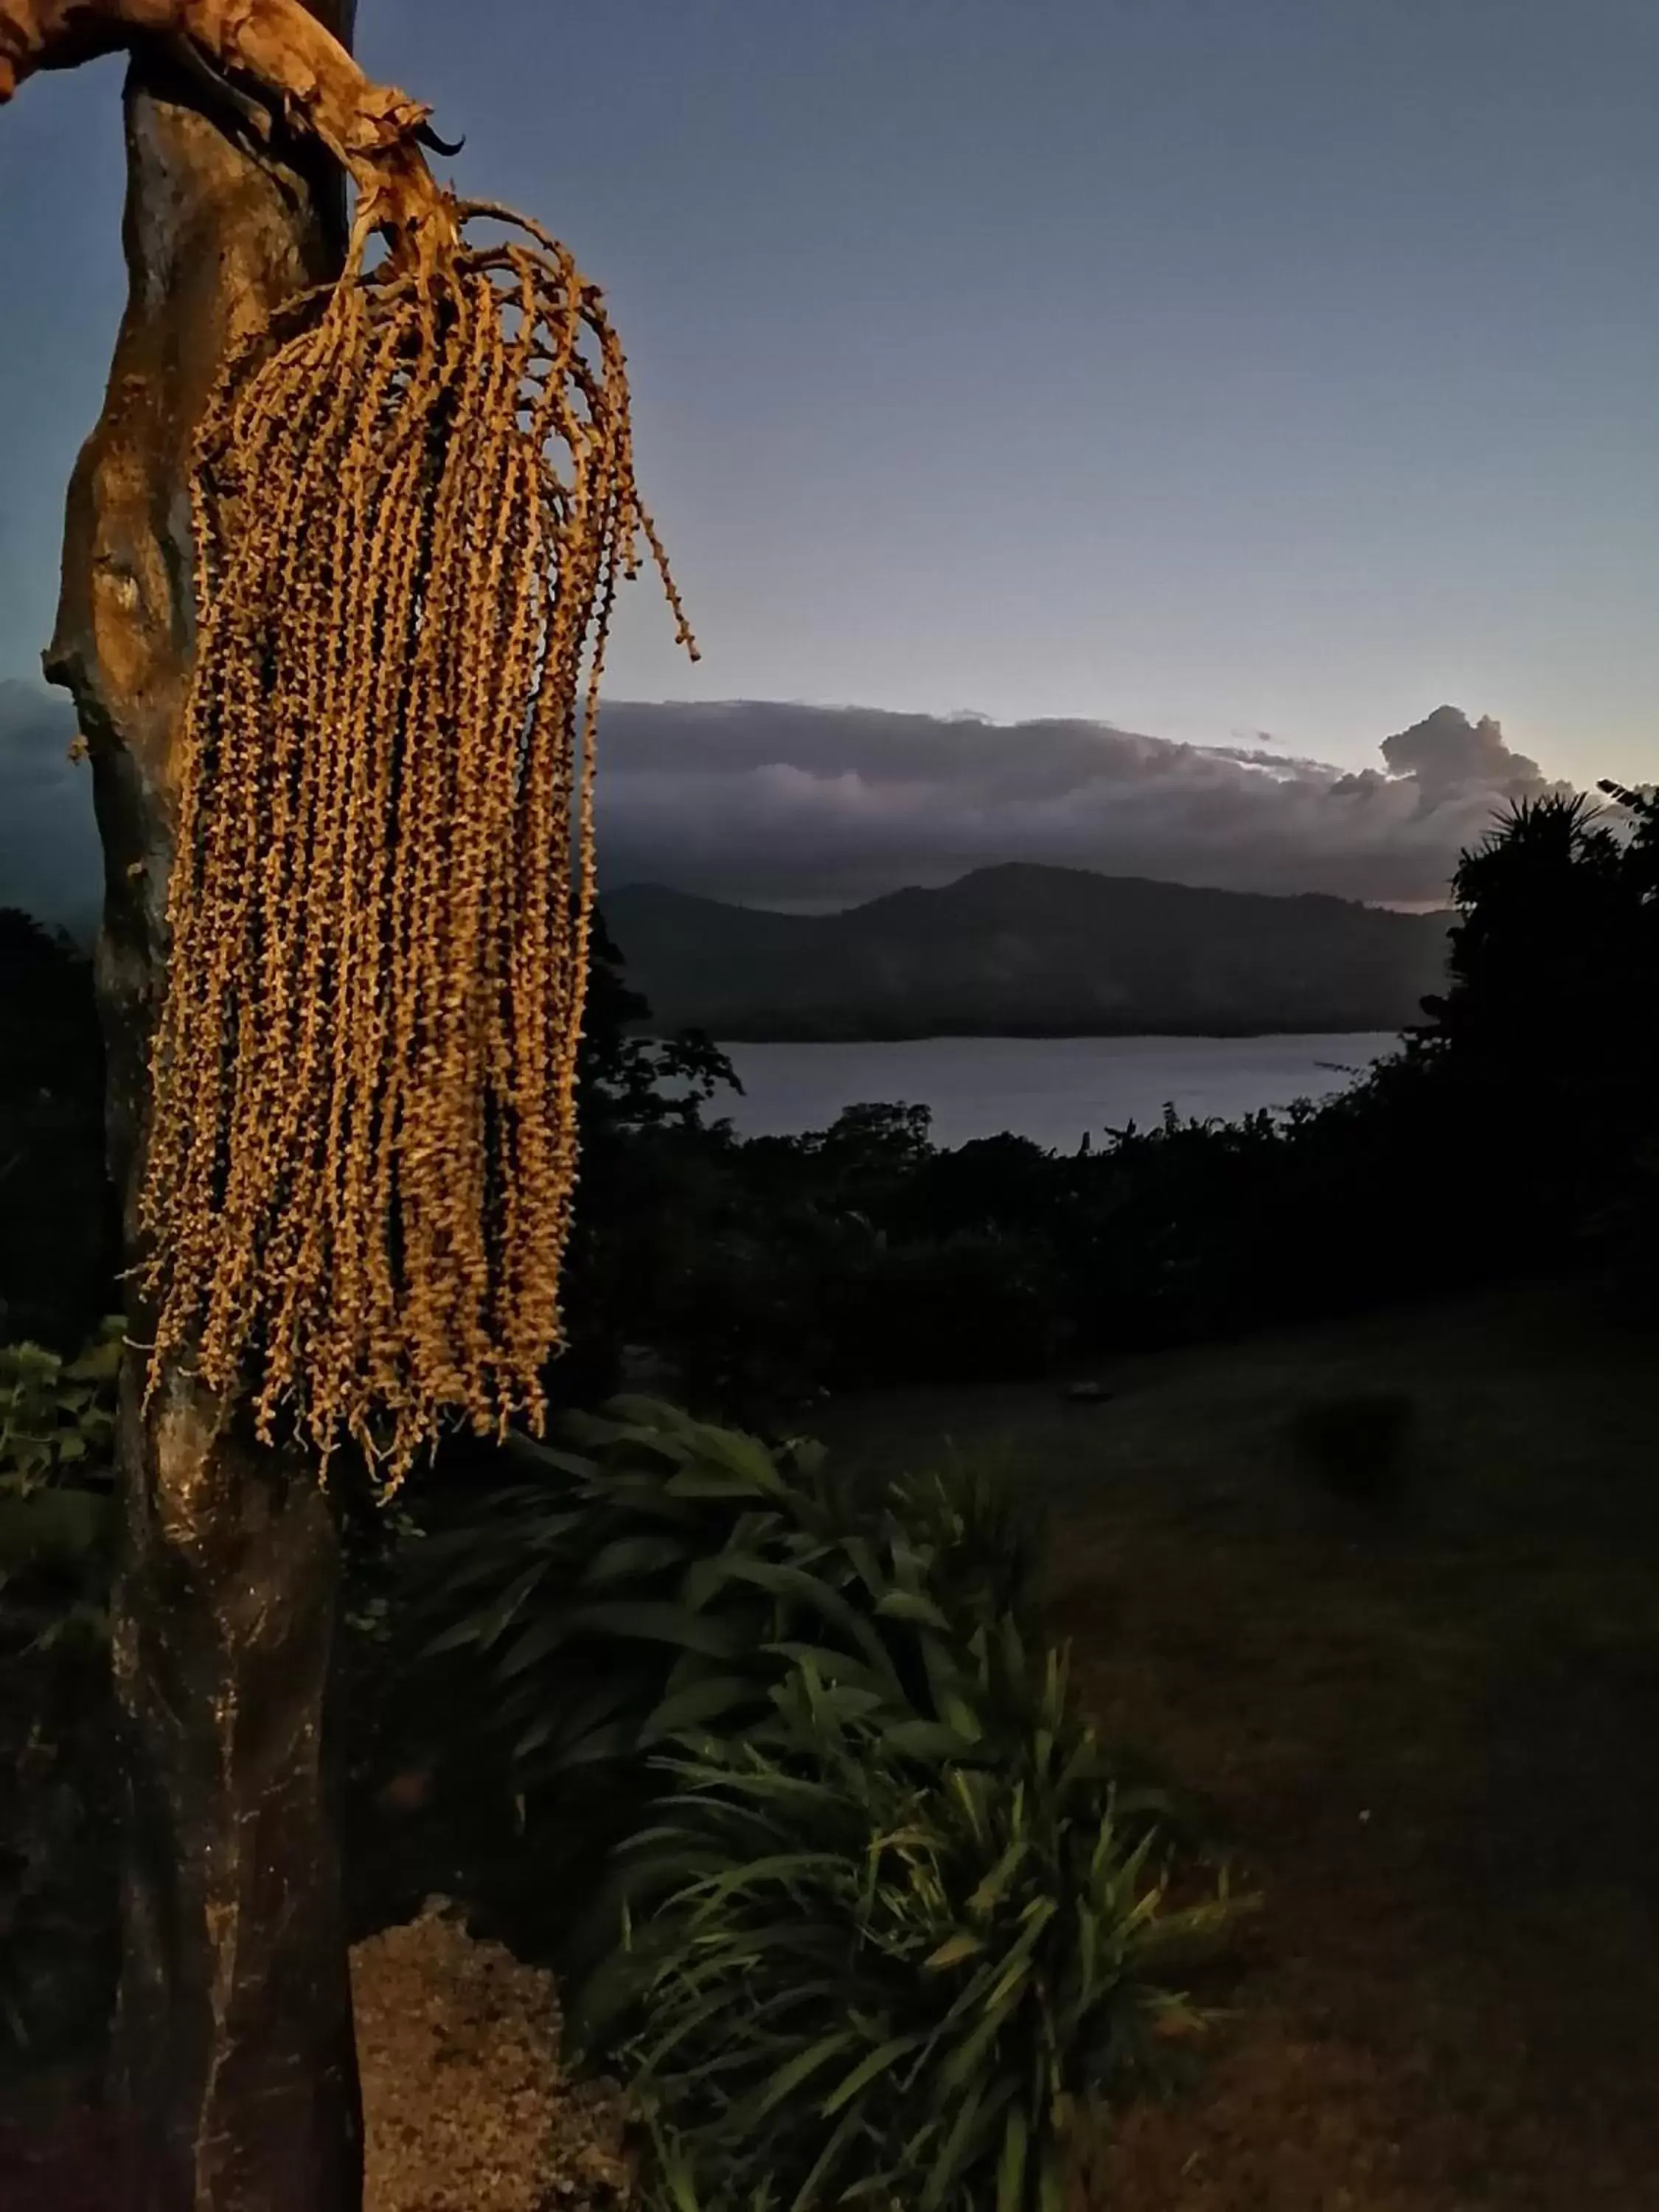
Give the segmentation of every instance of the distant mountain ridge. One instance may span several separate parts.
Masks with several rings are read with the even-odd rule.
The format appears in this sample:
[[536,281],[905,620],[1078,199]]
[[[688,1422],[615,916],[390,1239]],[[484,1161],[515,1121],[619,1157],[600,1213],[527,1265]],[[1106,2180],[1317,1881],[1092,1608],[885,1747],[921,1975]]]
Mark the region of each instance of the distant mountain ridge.
[[1244,894],[1036,864],[1014,863],[980,869],[939,890],[905,889],[839,913],[801,915],[744,908],[650,884],[623,886],[599,901],[633,986],[649,1000],[656,1032],[696,1027],[729,1042],[892,1040],[934,1035],[1245,1035],[1398,1030],[1419,1018],[1419,1000],[1443,982],[1450,915],[1400,914],[1328,896]]

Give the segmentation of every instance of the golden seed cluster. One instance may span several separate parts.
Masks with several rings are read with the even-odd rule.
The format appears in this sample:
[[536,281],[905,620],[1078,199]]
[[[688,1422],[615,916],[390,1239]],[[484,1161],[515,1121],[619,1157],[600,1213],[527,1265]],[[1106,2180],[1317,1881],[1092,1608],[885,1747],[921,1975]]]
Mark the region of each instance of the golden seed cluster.
[[[696,649],[635,481],[623,356],[599,295],[556,240],[502,209],[460,205],[454,246],[413,267],[353,264],[339,285],[297,302],[233,368],[204,425],[194,481],[198,629],[169,897],[170,976],[154,1049],[152,1109],[141,1216],[157,1324],[150,1374],[184,1357],[212,1389],[251,1387],[261,1436],[289,1416],[324,1458],[349,1434],[395,1485],[453,1408],[483,1431],[544,1416],[539,1374],[562,1340],[558,1290],[576,1176],[575,1077],[594,880],[592,801],[597,697],[616,586],[649,544],[686,647]],[[505,243],[475,243],[478,222],[512,225]]]

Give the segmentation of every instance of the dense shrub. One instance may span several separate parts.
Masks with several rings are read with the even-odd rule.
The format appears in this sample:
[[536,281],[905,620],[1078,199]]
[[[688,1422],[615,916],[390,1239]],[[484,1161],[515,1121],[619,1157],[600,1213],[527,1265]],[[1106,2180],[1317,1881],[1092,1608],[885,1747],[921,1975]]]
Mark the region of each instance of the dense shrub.
[[1537,1231],[1524,1238],[1511,1205],[1482,1226],[1486,1179],[1468,1165],[1483,1144],[1431,1055],[1405,1050],[1354,1091],[1325,1106],[1224,1123],[1179,1120],[1118,1132],[1093,1151],[1062,1157],[1014,1138],[939,1152],[927,1143],[925,1109],[855,1109],[817,1137],[736,1141],[723,1129],[683,1128],[651,1143],[655,1205],[611,1224],[612,1266],[627,1286],[625,1335],[665,1355],[684,1398],[714,1418],[787,1427],[816,1389],[1024,1379],[1117,1352],[1154,1349],[1479,1278],[1542,1256]]
[[520,1788],[536,1790],[574,1768],[636,1758],[665,1735],[690,1725],[741,1732],[764,1718],[775,1683],[804,1656],[845,1670],[945,1723],[951,1695],[946,1645],[963,1645],[984,1620],[1006,1618],[1031,1634],[1043,1516],[1011,1469],[958,1454],[937,1468],[875,1486],[836,1468],[817,1444],[800,1439],[774,1448],[647,1398],[622,1397],[598,1413],[564,1416],[555,1444],[514,1436],[507,1447],[518,1479],[434,1499],[409,1563],[408,1615],[425,1626],[428,1657],[464,1655],[479,1667],[481,1723],[507,1745]]

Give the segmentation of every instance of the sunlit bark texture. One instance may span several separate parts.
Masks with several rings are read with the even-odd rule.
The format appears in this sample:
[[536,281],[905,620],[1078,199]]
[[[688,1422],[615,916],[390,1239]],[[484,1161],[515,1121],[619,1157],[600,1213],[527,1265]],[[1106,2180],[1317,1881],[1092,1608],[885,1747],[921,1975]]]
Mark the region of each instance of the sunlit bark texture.
[[[329,1506],[304,1458],[259,1445],[179,1370],[142,1413],[143,1360],[128,1362],[119,1439],[127,1540],[114,1598],[114,1658],[131,1785],[118,2085],[136,2123],[133,2198],[137,2212],[346,2212],[361,2202],[361,2136],[337,1859],[326,1800],[322,1721],[339,1563]],[[46,672],[73,691],[91,753],[107,883],[98,974],[108,1052],[110,1158],[132,1237],[144,1135],[147,1054],[165,980],[165,908],[193,631],[189,470],[192,438],[228,349],[299,289],[330,277],[343,251],[337,170],[321,149],[284,137],[246,151],[213,91],[178,60],[147,42],[132,62],[125,100],[130,173],[124,233],[131,287],[102,416],[80,459],[69,499],[60,611]],[[344,37],[351,0],[320,0],[317,13]]]
[[0,0],[0,103],[9,99],[25,78],[40,70],[70,67],[139,39],[150,46],[169,45],[188,75],[218,77],[217,97],[255,137],[268,144],[272,135],[269,107],[247,94],[252,86],[269,96],[295,131],[320,142],[351,174],[364,198],[364,211],[373,221],[406,221],[430,209],[433,190],[415,142],[428,110],[399,92],[368,82],[349,56],[351,0]]

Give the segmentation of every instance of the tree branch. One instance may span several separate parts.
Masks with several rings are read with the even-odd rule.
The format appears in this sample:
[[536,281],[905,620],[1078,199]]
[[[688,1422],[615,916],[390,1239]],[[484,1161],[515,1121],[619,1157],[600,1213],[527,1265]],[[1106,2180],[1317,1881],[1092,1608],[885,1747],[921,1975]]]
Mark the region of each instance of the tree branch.
[[317,139],[349,173],[359,190],[356,230],[388,229],[407,240],[423,231],[453,236],[453,219],[422,158],[421,143],[432,143],[428,107],[394,88],[377,85],[366,76],[348,51],[298,0],[0,0],[0,104],[30,76],[44,70],[70,67],[145,38],[187,44],[210,70],[259,85],[291,126]]

